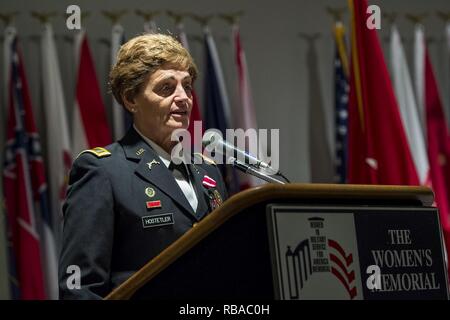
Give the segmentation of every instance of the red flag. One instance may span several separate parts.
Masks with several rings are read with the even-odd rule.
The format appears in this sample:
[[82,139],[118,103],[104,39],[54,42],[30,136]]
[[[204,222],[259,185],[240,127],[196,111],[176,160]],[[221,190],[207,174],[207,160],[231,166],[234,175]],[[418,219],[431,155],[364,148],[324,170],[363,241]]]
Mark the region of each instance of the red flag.
[[[242,43],[238,24],[233,24],[232,30],[234,41],[235,59],[238,78],[238,90],[240,102],[237,106],[235,121],[235,127],[240,128],[246,131],[250,129],[258,130],[255,111],[251,89],[250,79],[247,64],[246,55]],[[239,178],[241,191],[253,186],[260,185],[264,183],[262,180],[246,174],[240,173]],[[267,155],[267,145],[260,139],[258,139],[257,151],[247,150],[251,153],[261,159],[263,155]]]
[[418,177],[407,141],[389,76],[376,30],[371,30],[365,25],[368,18],[366,0],[349,0],[352,13],[352,58],[350,80],[349,120],[349,158],[348,179],[349,183],[364,184],[419,185]]
[[50,225],[50,217],[48,213],[47,189],[45,178],[44,166],[42,160],[39,137],[36,130],[27,82],[25,75],[22,58],[18,51],[17,38],[12,42],[12,48],[9,87],[9,113],[4,173],[4,189],[6,206],[12,240],[13,251],[21,299],[45,299],[44,277],[41,256],[41,237],[39,233],[42,229],[41,222]]
[[84,149],[102,146],[110,144],[112,139],[105,111],[105,107],[102,100],[92,57],[87,38],[83,30],[79,35],[80,38],[79,56],[78,76],[76,90],[76,97],[73,131],[73,149],[75,156]]
[[449,135],[435,77],[427,49],[426,49],[425,58],[425,104],[427,133],[428,153],[433,188],[437,205],[439,209],[441,223],[444,233],[444,237],[446,241],[447,253],[450,254],[450,223],[449,219],[450,209],[449,201],[450,181],[450,144]]
[[[202,118],[199,105],[198,99],[195,90],[193,90],[192,93],[193,104],[190,119],[188,130],[191,135],[192,138],[195,138],[194,131],[194,122],[197,121],[202,121]],[[202,127],[201,134],[203,134],[203,129]]]

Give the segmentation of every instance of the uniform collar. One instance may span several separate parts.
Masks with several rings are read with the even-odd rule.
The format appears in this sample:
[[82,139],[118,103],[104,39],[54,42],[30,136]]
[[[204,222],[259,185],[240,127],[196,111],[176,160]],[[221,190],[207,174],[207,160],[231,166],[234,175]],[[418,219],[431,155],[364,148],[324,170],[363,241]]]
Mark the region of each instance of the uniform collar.
[[119,142],[122,146],[125,154],[125,157],[130,160],[141,160],[145,155],[151,148],[141,137],[132,126],[130,128],[126,134]]
[[171,161],[171,156],[161,147],[153,141],[145,136],[138,130],[134,124],[133,123],[133,127],[140,137],[157,153],[159,157],[165,165],[168,168]]
[[208,192],[203,185],[202,181],[207,172],[201,166],[193,164],[187,165],[193,179],[192,183],[196,191],[199,203],[196,214],[193,212],[192,208],[173,177],[172,173],[164,166],[155,163],[150,171],[149,164],[154,160],[160,161],[160,157],[151,144],[144,141],[144,139],[132,126],[120,142],[122,146],[127,159],[134,162],[138,162],[135,173],[142,178],[152,183],[189,212],[196,220],[200,220],[210,209],[208,203]]
[[143,137],[132,127],[131,127],[120,143],[122,145],[126,158],[129,160],[137,163],[135,170],[135,174],[141,178],[151,183],[175,201],[179,205],[183,207],[191,216],[198,220],[197,216],[176,182],[172,174],[164,164],[158,153],[153,148],[151,144],[144,141]]

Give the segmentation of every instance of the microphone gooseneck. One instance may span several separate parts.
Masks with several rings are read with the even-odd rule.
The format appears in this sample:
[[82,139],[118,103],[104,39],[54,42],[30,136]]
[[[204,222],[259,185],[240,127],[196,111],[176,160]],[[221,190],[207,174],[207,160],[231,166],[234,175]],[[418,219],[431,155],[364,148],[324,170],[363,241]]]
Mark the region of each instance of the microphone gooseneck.
[[[243,172],[257,177],[268,182],[283,184],[290,181],[279,171],[274,170],[269,164],[246,152],[223,140],[221,133],[216,131],[207,131],[202,140],[203,147],[215,147],[214,151],[227,157],[226,163],[230,163],[236,168]],[[271,175],[278,175],[287,181],[285,182],[280,180]],[[269,174],[262,171],[269,171]]]

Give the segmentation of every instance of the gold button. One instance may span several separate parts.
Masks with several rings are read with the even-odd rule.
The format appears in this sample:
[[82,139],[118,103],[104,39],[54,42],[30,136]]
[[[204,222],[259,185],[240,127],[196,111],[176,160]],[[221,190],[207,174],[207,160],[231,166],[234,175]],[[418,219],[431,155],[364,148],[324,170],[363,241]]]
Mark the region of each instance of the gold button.
[[193,223],[192,227],[198,226],[197,225],[198,223]]

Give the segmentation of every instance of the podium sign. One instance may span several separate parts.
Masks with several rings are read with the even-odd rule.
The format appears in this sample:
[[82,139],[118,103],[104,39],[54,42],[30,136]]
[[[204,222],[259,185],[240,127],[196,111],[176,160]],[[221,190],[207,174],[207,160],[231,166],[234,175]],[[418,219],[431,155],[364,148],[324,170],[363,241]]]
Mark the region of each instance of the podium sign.
[[290,206],[273,204],[267,206],[268,224],[275,293],[276,298],[284,300],[321,299],[379,300],[406,299],[448,299],[448,284],[438,211],[434,208],[372,207],[328,207]]

